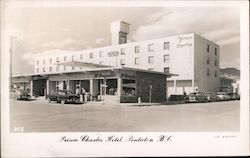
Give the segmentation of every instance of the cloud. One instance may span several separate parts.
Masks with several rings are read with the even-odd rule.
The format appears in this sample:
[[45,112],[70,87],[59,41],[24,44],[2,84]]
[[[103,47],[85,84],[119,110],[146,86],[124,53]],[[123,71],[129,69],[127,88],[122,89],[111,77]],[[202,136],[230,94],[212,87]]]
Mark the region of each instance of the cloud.
[[60,28],[60,30],[66,32],[70,31],[70,29],[68,28]]
[[34,54],[30,52],[26,53],[24,53],[22,57],[25,61],[28,61],[26,62],[30,65],[33,65],[33,56]]
[[234,36],[236,37],[227,38],[229,39],[224,39],[220,41],[216,42],[221,46],[230,45],[230,44],[239,43],[240,41],[240,36]]
[[43,42],[42,47],[44,47],[46,49],[67,49],[65,50],[74,48],[76,49],[78,48],[82,48],[82,47],[87,45],[88,43],[87,41],[81,40],[76,40],[71,38],[67,38],[61,41],[55,42],[55,41],[44,43]]
[[210,40],[216,41],[220,41],[225,40],[234,36],[239,36],[239,10],[232,8],[178,8],[174,10],[168,9],[162,10],[148,17],[147,23],[138,27],[138,28],[131,37],[137,41],[152,39],[162,37],[174,35],[195,32],[201,35]]
[[95,40],[96,42],[96,44],[102,44],[104,40],[104,38],[99,38]]

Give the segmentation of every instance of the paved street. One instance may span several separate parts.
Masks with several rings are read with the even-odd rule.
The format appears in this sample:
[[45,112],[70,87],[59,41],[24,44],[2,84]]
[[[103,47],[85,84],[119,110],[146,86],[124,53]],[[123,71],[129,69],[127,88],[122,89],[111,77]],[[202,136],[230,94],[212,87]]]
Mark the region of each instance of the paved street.
[[192,132],[227,131],[239,131],[240,106],[240,101],[233,101],[210,103],[183,104],[173,105],[160,105],[146,106],[124,105],[112,105],[90,104],[67,104],[49,103],[42,101],[18,101],[10,100],[10,131],[17,131],[22,130],[25,132],[188,132],[188,131]]

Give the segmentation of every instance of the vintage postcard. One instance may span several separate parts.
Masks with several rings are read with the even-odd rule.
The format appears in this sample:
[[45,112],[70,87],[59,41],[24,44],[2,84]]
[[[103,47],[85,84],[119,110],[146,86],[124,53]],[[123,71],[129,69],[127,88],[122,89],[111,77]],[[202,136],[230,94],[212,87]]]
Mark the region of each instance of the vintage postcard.
[[155,156],[249,156],[249,1],[113,1],[74,1],[66,0],[46,1],[26,0],[22,1],[14,0],[1,0],[1,7],[1,132],[1,156],[6,157],[58,157]]

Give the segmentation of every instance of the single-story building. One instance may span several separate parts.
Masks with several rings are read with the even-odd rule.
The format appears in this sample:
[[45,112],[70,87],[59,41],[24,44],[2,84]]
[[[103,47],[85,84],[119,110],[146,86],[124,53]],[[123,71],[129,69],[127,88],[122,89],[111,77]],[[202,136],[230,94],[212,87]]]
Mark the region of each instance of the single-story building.
[[167,80],[171,75],[166,73],[132,68],[124,67],[98,67],[98,65],[94,65],[88,64],[91,68],[79,70],[73,70],[68,72],[58,73],[34,74],[24,75],[20,76],[13,76],[12,82],[15,87],[22,85],[25,89],[29,91],[31,96],[45,96],[55,90],[69,90],[76,94],[77,88],[84,88],[89,96],[90,100],[103,100],[108,103],[122,103],[137,102],[139,97],[142,102],[162,102],[166,101],[167,95]]

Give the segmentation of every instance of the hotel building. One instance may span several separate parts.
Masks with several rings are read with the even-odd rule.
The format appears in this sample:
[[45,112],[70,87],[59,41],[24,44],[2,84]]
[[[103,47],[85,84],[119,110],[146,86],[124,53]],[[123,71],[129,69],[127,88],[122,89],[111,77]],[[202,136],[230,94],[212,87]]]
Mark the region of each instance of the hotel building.
[[[218,45],[194,33],[191,33],[174,36],[151,40],[127,43],[127,35],[129,32],[129,24],[122,21],[117,21],[112,23],[111,22],[112,45],[110,46],[78,51],[53,51],[46,53],[37,54],[34,58],[34,72],[33,76],[40,76],[31,84],[29,79],[29,83],[33,89],[40,89],[39,95],[49,93],[49,89],[65,89],[70,83],[64,79],[60,79],[61,75],[65,73],[82,72],[89,72],[89,71],[108,68],[108,69],[117,67],[143,70],[149,73],[155,73],[168,74],[167,84],[162,84],[166,90],[165,96],[167,97],[173,94],[188,94],[192,92],[201,91],[218,92],[220,89],[220,73],[219,69],[220,63],[220,49]],[[78,81],[72,84],[74,90],[80,83],[79,79],[74,79],[74,77],[70,77],[70,80]],[[43,78],[43,76],[55,75],[58,76],[51,80]],[[89,80],[88,83],[81,83],[89,85]],[[174,74],[170,78],[170,74]]]

